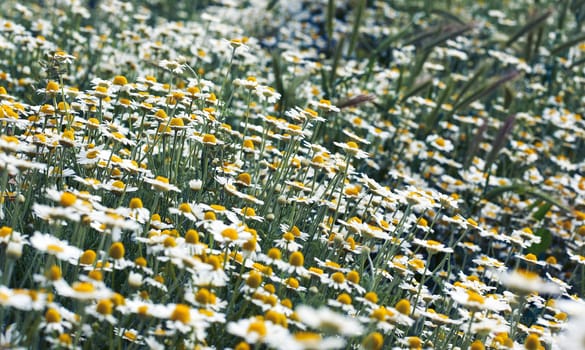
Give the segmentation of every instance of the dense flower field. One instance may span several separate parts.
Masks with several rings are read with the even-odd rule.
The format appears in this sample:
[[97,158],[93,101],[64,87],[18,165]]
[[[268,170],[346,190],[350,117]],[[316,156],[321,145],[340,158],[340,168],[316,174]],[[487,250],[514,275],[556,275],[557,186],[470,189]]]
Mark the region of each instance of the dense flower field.
[[585,7],[581,1],[392,1],[349,0],[295,1],[264,0],[232,1],[4,0],[0,10],[0,348],[113,349],[162,348],[229,349],[580,349],[585,347],[585,196],[584,41],[582,26]]

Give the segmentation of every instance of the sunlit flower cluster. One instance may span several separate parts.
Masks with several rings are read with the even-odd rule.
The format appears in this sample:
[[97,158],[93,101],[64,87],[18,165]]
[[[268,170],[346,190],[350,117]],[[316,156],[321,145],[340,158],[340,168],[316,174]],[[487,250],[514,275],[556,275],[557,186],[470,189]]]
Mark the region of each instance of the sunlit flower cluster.
[[0,3],[0,348],[101,348],[294,349],[583,349],[583,307],[585,295],[585,128],[583,94],[585,50],[574,16],[547,9],[528,0],[502,7],[494,2],[446,2],[433,9],[380,1],[254,1],[249,2],[44,0]]

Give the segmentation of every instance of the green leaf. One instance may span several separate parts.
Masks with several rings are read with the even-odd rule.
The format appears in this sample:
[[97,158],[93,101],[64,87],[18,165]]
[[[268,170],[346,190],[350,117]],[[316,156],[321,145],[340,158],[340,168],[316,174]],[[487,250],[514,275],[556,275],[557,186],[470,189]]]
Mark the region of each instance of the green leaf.
[[358,37],[359,37],[359,30],[362,24],[363,20],[363,15],[364,9],[366,5],[366,0],[360,0],[357,5],[355,9],[355,13],[352,31],[350,42],[347,53],[348,57],[352,55],[355,49]]
[[433,130],[437,130],[437,126],[444,114],[440,114],[442,106],[447,99],[451,94],[454,84],[454,80],[450,79],[446,87],[441,94],[436,102],[436,105],[429,115],[425,117],[424,125],[424,129],[422,129],[426,135],[430,134]]
[[585,40],[585,33],[582,33],[570,39],[563,43],[562,43],[551,49],[550,54],[553,55],[557,55],[561,53],[572,46],[573,46],[582,42]]
[[565,205],[558,199],[531,186],[527,184],[521,183],[518,183],[507,186],[500,186],[493,189],[485,193],[483,197],[488,200],[492,200],[507,192],[513,192],[519,195],[526,195],[534,197],[542,200],[563,210],[567,212],[572,212],[571,208]]
[[267,5],[266,7],[266,11],[269,11],[273,9],[278,2],[278,0],[270,0]]
[[573,210],[565,205],[558,199],[533,187],[528,188],[528,194],[541,199],[567,212],[572,212]]
[[514,99],[514,91],[508,86],[504,86],[504,103],[503,105],[505,109],[509,109],[509,108],[512,103]]
[[328,47],[331,48],[331,44],[333,40],[334,20],[336,6],[334,0],[328,0],[327,6],[326,19],[326,30],[328,43]]
[[466,98],[459,102],[454,106],[454,110],[458,110],[465,107],[469,105],[473,102],[494,92],[499,86],[504,84],[510,81],[514,80],[520,76],[520,72],[513,70],[503,74],[499,77],[495,78],[481,86],[476,90],[469,94]]
[[[431,51],[423,51],[422,53],[417,55],[415,65],[409,71],[409,77],[406,86],[411,86],[415,85],[417,76],[421,73],[425,62],[429,58]],[[407,97],[412,95],[408,93],[406,97],[402,98],[402,101],[405,101]],[[425,82],[432,82],[432,78],[427,78]],[[418,92],[417,88],[410,90],[413,91]],[[420,87],[423,84],[419,84]]]
[[545,24],[547,18],[554,12],[550,9],[533,18],[516,32],[505,44],[505,46],[509,46],[521,37],[526,34],[536,29],[541,25]]
[[550,202],[546,202],[540,206],[537,211],[535,211],[532,215],[533,218],[539,221],[543,219],[548,211],[551,209],[552,205],[552,203]]
[[545,252],[551,246],[552,242],[552,234],[548,229],[544,228],[539,228],[534,234],[541,238],[541,242],[537,244],[534,244],[527,248],[527,252],[537,255]]
[[[331,94],[336,95],[335,89],[337,84],[336,80],[337,76],[337,70],[341,61],[342,56],[343,52],[343,48],[345,41],[345,37],[341,37],[335,49],[333,60],[329,77],[329,85],[331,89]],[[332,96],[328,99],[332,99]]]

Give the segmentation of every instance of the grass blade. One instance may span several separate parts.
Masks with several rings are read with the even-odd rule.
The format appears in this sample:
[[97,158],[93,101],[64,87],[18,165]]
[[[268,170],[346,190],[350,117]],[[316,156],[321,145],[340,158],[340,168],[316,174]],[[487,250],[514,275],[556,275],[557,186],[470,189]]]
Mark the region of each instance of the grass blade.
[[375,100],[376,96],[372,95],[359,94],[359,95],[352,97],[348,99],[339,101],[340,102],[335,103],[336,106],[341,109],[345,108],[352,107],[359,105],[363,103],[368,102]]
[[484,196],[485,199],[492,200],[502,195],[507,192],[511,192],[515,193],[519,195],[529,195],[538,198],[567,212],[572,212],[572,209],[564,204],[558,199],[548,194],[544,193],[533,187],[524,183],[517,183],[512,185],[506,186],[500,186],[493,189],[487,192]]
[[464,168],[468,169],[476,153],[479,148],[480,143],[483,141],[485,132],[488,126],[487,120],[484,117],[483,123],[478,129],[475,134],[467,150],[465,157]]
[[335,13],[335,0],[328,0],[327,6],[326,19],[326,31],[327,35],[328,51],[332,48],[333,40],[333,25]]
[[352,32],[348,49],[347,54],[349,56],[351,56],[355,49],[356,43],[359,36],[359,30],[361,26],[361,23],[363,19],[363,14],[366,3],[366,0],[359,0],[358,4],[355,10],[355,15],[353,25]]
[[335,94],[336,81],[337,73],[337,69],[339,65],[342,55],[344,43],[345,41],[345,37],[342,37],[339,42],[335,49],[333,60],[329,77],[329,85],[331,88],[331,96],[329,96],[330,100]]
[[514,113],[507,118],[502,126],[498,131],[497,135],[492,143],[492,147],[489,153],[486,158],[485,164],[484,171],[488,171],[499,153],[504,146],[506,140],[508,136],[512,132],[516,116]]
[[421,80],[423,81],[416,85],[410,90],[401,98],[401,102],[405,102],[408,98],[417,94],[421,91],[428,87],[432,84],[432,80],[431,78],[427,78],[423,80]]
[[424,132],[425,136],[435,130],[440,120],[442,115],[440,113],[442,106],[447,99],[451,94],[454,84],[453,80],[450,80],[448,84],[441,94],[436,102],[436,106],[433,109],[430,114],[425,117],[424,128],[420,131]]
[[520,76],[519,72],[515,70],[512,70],[491,83],[483,86],[478,89],[462,101],[457,104],[454,108],[454,112],[455,111],[467,106],[473,102],[492,93],[500,86],[505,83],[513,80]]
[[423,46],[423,50],[430,50],[436,46],[437,46],[448,40],[456,37],[474,28],[474,24],[469,24],[461,26],[456,26],[452,28],[449,27],[445,28],[449,31],[433,40],[429,43]]
[[516,42],[519,38],[528,33],[531,32],[543,24],[552,13],[550,9],[535,17],[518,30],[505,44],[506,47],[510,46],[512,43]]
[[576,36],[563,43],[560,44],[551,49],[551,55],[557,55],[574,45],[578,44],[584,41],[585,41],[585,33]]

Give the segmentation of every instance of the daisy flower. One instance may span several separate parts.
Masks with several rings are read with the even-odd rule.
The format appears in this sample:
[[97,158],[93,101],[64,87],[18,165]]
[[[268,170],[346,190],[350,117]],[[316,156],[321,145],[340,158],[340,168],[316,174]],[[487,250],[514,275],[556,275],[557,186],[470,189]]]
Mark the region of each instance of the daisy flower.
[[277,248],[281,248],[285,249],[290,252],[294,252],[299,250],[302,246],[302,245],[294,241],[295,237],[293,233],[289,232],[285,232],[280,239],[278,239],[274,240],[275,245]]
[[340,109],[332,104],[330,100],[322,99],[318,101],[310,101],[309,104],[315,107],[315,108],[320,109],[326,112],[340,112]]
[[70,285],[63,280],[57,280],[53,285],[58,295],[79,300],[96,300],[107,299],[113,296],[114,293],[102,282],[92,281],[84,281],[86,282],[78,281]]
[[362,159],[370,157],[370,154],[364,151],[359,148],[358,144],[353,141],[349,141],[345,143],[335,142],[333,144],[340,148],[347,154],[358,159]]
[[283,341],[290,338],[288,330],[280,325],[277,325],[260,317],[251,317],[249,318],[243,318],[236,321],[229,322],[227,325],[227,332],[231,334],[243,338],[248,344],[260,344],[264,343],[272,347],[279,349],[287,349],[287,344]]
[[509,271],[497,274],[496,279],[510,290],[521,295],[526,295],[534,292],[548,294],[561,294],[561,289],[557,284],[543,280],[537,273],[527,270],[517,269],[515,270]]
[[77,261],[82,253],[81,249],[74,246],[69,245],[68,241],[62,241],[50,234],[44,234],[36,231],[30,239],[31,246],[40,251],[53,255],[59,259],[63,261]]
[[300,321],[310,327],[321,331],[328,334],[336,334],[344,336],[357,336],[361,335],[364,329],[362,325],[357,319],[351,318],[335,312],[326,307],[315,309],[309,306],[301,305],[295,309]]
[[444,253],[453,253],[454,250],[452,248],[448,247],[441,243],[433,240],[422,240],[417,238],[413,238],[413,244],[417,245],[426,249],[429,254]]
[[476,292],[462,288],[455,287],[453,291],[450,292],[450,297],[458,304],[469,310],[474,311],[487,310],[495,312],[499,312],[507,310],[511,310],[509,305],[505,301],[501,300],[491,297],[486,297]]
[[253,237],[251,234],[244,229],[247,228],[243,225],[235,225],[237,224],[227,225],[222,222],[223,221],[216,220],[210,223],[206,224],[206,228],[209,233],[213,236],[215,241],[227,244],[234,243],[238,245],[241,245]]
[[155,190],[162,192],[174,191],[180,193],[181,191],[178,187],[169,183],[169,179],[165,177],[161,176],[157,176],[157,177],[153,179],[151,178],[146,178],[145,177],[144,182],[151,184],[152,188]]
[[96,304],[86,306],[85,312],[98,320],[107,322],[112,325],[116,324],[118,321],[112,314],[114,310],[114,303],[109,299],[100,299]]
[[324,337],[318,333],[302,331],[298,331],[300,332],[293,333],[287,342],[288,349],[295,350],[305,350],[320,349],[324,350],[335,349],[343,349],[347,342],[343,339],[338,337]]

